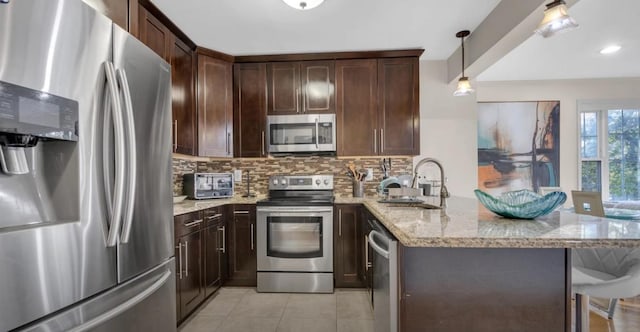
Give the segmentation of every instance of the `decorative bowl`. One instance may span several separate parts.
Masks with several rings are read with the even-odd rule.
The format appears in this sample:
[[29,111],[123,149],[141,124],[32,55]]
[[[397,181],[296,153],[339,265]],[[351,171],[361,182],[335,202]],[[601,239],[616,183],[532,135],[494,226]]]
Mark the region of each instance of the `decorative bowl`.
[[557,191],[551,192],[543,196],[527,189],[502,193],[500,196],[494,197],[478,189],[474,190],[476,196],[483,205],[492,212],[499,215],[507,218],[522,219],[533,219],[537,217],[545,215],[553,211],[557,207],[565,202],[568,196],[563,192]]

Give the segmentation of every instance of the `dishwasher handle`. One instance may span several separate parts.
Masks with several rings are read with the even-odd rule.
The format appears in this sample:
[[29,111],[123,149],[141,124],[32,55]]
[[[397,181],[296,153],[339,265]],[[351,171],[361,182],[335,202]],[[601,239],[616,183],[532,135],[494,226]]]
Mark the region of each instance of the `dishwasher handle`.
[[386,242],[388,248],[390,246],[391,240],[383,234],[375,230],[373,230],[369,233],[368,240],[368,241],[371,246],[376,252],[382,256],[387,259],[389,259],[390,254],[388,250],[383,249],[376,241],[376,237]]

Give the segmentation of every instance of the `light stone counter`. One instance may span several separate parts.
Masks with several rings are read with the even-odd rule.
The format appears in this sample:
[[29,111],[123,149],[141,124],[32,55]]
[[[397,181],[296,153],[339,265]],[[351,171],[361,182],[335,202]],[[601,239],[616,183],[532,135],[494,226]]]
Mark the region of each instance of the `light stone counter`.
[[240,196],[235,196],[232,198],[208,199],[202,200],[185,200],[181,203],[173,204],[173,215],[175,216],[183,214],[197,211],[228,204],[255,204],[259,200],[266,198],[265,196],[261,196],[250,198],[244,198]]
[[[640,222],[628,221],[580,215],[566,211],[555,211],[548,215],[531,220],[521,220],[507,219],[496,215],[486,209],[476,199],[454,197],[447,199],[447,210],[437,210],[378,203],[379,198],[336,198],[336,204],[362,204],[406,247],[457,247],[480,248],[576,248],[599,247],[640,247]],[[439,205],[439,198],[427,198],[428,204]]]

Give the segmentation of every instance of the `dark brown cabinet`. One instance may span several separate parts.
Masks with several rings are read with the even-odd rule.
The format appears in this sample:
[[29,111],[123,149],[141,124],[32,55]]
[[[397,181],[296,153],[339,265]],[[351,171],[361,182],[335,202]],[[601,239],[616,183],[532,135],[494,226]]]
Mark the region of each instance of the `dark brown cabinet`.
[[257,270],[256,249],[255,245],[256,239],[256,205],[249,205],[239,204],[232,206],[230,215],[232,218],[228,224],[228,231],[227,238],[229,249],[228,257],[229,261],[228,266],[228,277],[226,281],[226,285],[241,286],[256,286]]
[[338,156],[370,156],[379,154],[378,130],[379,132],[377,104],[377,59],[357,59],[355,60],[342,60],[336,61],[336,106],[337,138]]
[[206,55],[202,50],[198,49],[197,53],[198,63],[197,81],[198,137],[198,156],[215,157],[233,157],[233,105],[232,86],[233,82],[232,71],[232,63]]
[[138,8],[138,38],[146,45],[172,65],[172,82],[173,152],[191,155],[196,155],[196,125],[194,77],[193,69],[194,65],[194,53],[191,47],[184,41],[179,38],[156,17],[141,4]]
[[126,30],[128,29],[128,0],[82,0],[103,14],[108,17],[115,23],[121,27]]
[[226,275],[226,267],[227,263],[226,258],[226,222],[225,215],[222,208],[211,208],[204,211],[204,226],[203,230],[204,244],[204,257],[203,276],[205,291],[205,297],[208,297],[221,287]]
[[190,314],[205,298],[204,286],[202,280],[202,261],[203,255],[202,251],[203,237],[201,227],[203,220],[203,215],[201,211],[177,216],[174,218],[176,270],[177,312],[178,321],[180,321]]
[[234,131],[234,157],[266,157],[266,119],[267,115],[266,108],[266,64],[262,63],[243,63],[234,65]]
[[360,271],[361,279],[368,292],[368,297],[372,304],[373,302],[373,266],[374,262],[373,259],[374,255],[373,248],[369,245],[368,236],[372,229],[372,225],[376,218],[365,208],[361,208],[361,215],[362,218],[360,235],[363,241],[361,256],[363,258],[360,267]]
[[419,78],[417,57],[402,58],[343,60],[336,61],[336,80],[338,155],[347,156],[395,155],[416,155],[420,154],[419,141]]
[[357,205],[335,204],[334,217],[334,271],[335,287],[363,287],[361,268],[363,252],[364,247],[361,227],[361,206]]
[[284,62],[274,62],[267,65],[268,115],[302,114],[307,113],[335,113],[335,97],[334,93],[335,77],[334,60],[322,61]]
[[420,124],[419,115],[419,65],[417,56],[409,58],[378,59],[378,108],[380,133],[380,155],[420,155],[420,150],[419,142],[420,138],[419,131]]

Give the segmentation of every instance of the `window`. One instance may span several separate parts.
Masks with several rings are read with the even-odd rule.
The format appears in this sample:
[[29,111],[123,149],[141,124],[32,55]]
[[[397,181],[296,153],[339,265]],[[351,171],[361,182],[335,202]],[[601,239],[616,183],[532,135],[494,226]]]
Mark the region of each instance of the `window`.
[[639,170],[640,162],[639,156],[640,140],[640,107],[630,108],[620,108],[608,107],[598,110],[586,110],[582,107],[579,114],[580,128],[580,157],[580,185],[583,191],[600,191],[604,200],[617,201],[640,200],[640,174]]

